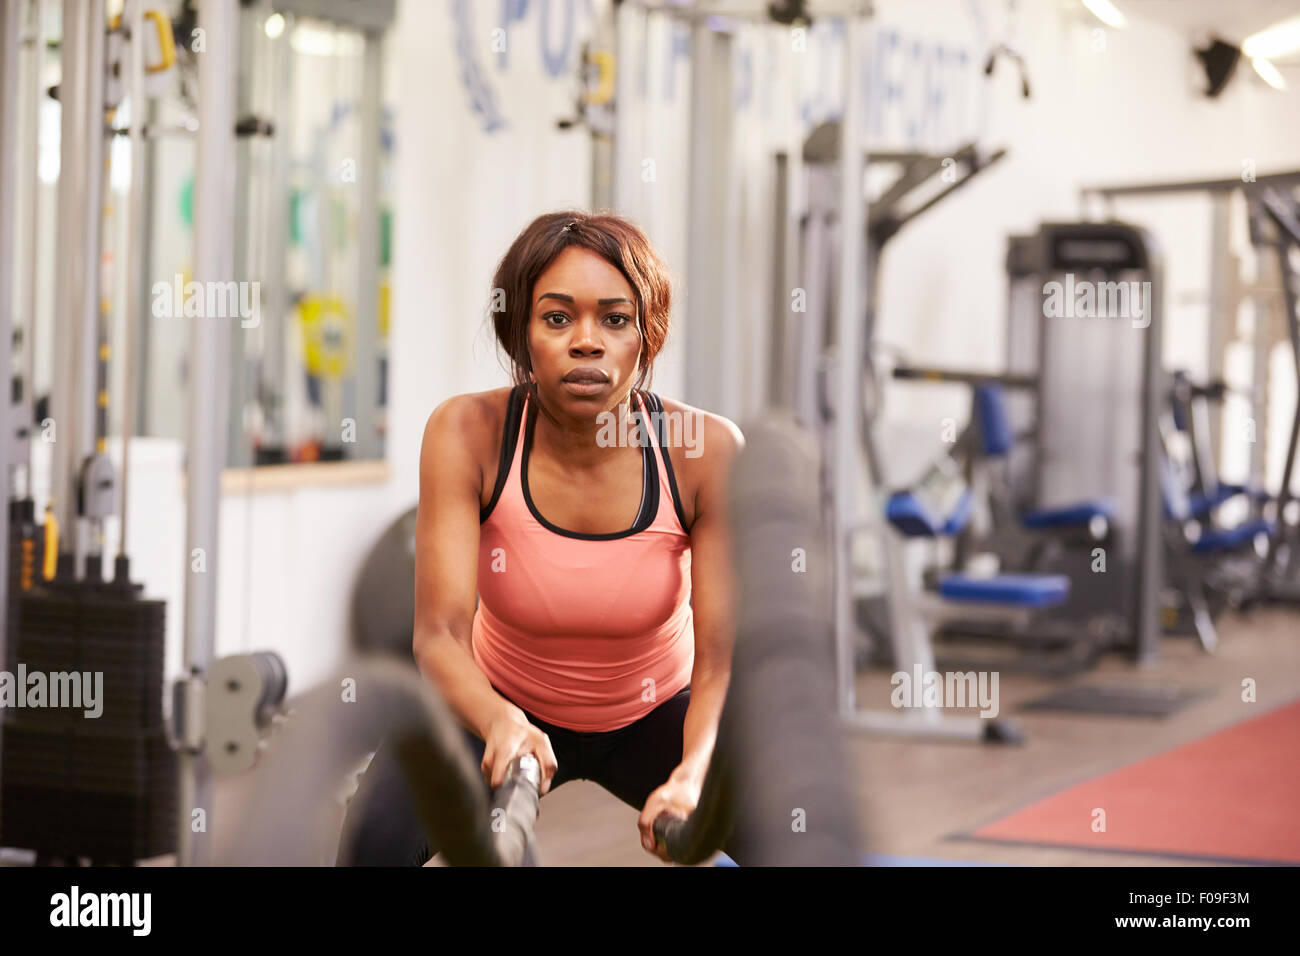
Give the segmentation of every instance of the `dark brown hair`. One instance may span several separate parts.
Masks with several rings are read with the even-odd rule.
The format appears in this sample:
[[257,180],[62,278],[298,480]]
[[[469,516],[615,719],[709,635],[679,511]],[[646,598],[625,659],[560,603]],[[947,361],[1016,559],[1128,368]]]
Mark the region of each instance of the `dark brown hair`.
[[591,250],[618,268],[633,290],[636,306],[636,325],[642,340],[641,368],[632,389],[645,389],[652,378],[653,362],[664,346],[668,334],[671,299],[671,285],[668,270],[638,226],[616,215],[575,212],[551,212],[537,217],[517,237],[499,263],[494,275],[492,301],[489,306],[497,341],[510,360],[513,384],[527,386],[536,407],[540,405],[535,384],[529,378],[532,368],[528,348],[528,331],[535,282],[565,248],[575,245]]

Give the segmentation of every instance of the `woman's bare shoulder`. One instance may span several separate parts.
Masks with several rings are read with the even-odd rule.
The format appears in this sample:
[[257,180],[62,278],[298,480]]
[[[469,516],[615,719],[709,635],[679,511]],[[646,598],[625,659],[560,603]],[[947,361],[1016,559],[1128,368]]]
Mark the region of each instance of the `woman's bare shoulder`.
[[665,425],[670,448],[682,450],[682,459],[700,464],[711,464],[728,460],[744,446],[742,431],[728,418],[660,395],[664,409]]
[[436,421],[449,433],[448,437],[472,442],[495,428],[498,432],[505,419],[510,387],[494,389],[451,396],[440,403],[431,413],[429,421],[431,425]]
[[688,521],[688,527],[693,525],[699,502],[698,496],[701,488],[714,487],[725,477],[729,464],[744,446],[744,439],[740,429],[725,416],[703,410],[679,401],[660,396],[664,410],[664,426],[669,454]]
[[459,394],[445,399],[430,414],[425,430],[425,445],[428,453],[439,454],[446,448],[460,448],[468,452],[479,473],[480,482],[492,477],[486,473],[489,469],[495,474],[495,465],[511,387],[503,387],[484,391]]

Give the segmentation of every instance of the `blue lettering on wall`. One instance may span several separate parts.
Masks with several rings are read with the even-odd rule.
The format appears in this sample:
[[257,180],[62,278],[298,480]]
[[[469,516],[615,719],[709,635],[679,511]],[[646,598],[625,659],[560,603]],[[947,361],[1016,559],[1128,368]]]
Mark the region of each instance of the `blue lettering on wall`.
[[[524,0],[500,0],[498,21],[491,29],[505,30],[507,41],[497,53],[498,72],[509,68],[509,34],[512,25],[522,23],[531,11],[540,9],[533,21],[538,25],[541,57],[546,75],[551,78],[562,77],[571,70],[577,46],[576,38],[582,28],[595,20],[594,0],[563,0],[565,7],[558,47],[552,49],[551,0],[540,0],[540,4]],[[459,77],[468,97],[471,110],[478,116],[485,132],[494,133],[508,125],[497,103],[496,94],[477,58],[484,31],[474,23],[474,10],[486,6],[486,0],[450,0],[449,8],[453,24],[453,42],[459,68]]]
[[871,104],[870,113],[872,121],[871,135],[875,137],[883,137],[885,116],[903,99],[903,87],[894,80],[895,72],[891,67],[894,55],[901,48],[902,40],[898,32],[893,30],[881,30],[877,35],[877,47],[871,93],[869,100]]
[[[956,68],[954,72],[956,89],[965,95],[959,101],[963,106],[963,113],[969,116],[970,104],[969,92],[970,81],[967,69],[970,58],[967,51],[963,49],[958,52],[956,59]],[[966,131],[963,135],[969,138],[979,139],[983,137],[984,127],[983,119],[977,119],[972,122],[968,120],[966,124]],[[981,103],[987,103],[991,86],[986,82],[982,82],[984,78],[981,65],[978,90]]]
[[[904,148],[941,150],[977,134],[982,123],[970,115],[970,89],[973,83],[987,96],[986,88],[972,72],[970,52],[883,26],[875,28],[870,55],[861,57],[855,83],[864,91],[863,106],[868,137]],[[797,112],[805,130],[842,117],[845,28],[839,20],[822,19],[807,30],[807,51],[795,59],[804,81]],[[508,32],[535,12],[542,66],[547,79],[561,78],[570,71],[578,49],[579,18],[590,24],[595,16],[592,0],[563,0],[563,13],[552,8],[562,0],[499,0],[497,28]],[[477,55],[484,33],[473,21],[477,0],[449,0],[460,79],[471,108],[488,134],[506,128],[506,121]],[[759,103],[765,116],[773,112],[775,79],[772,67],[781,39],[771,32],[760,39],[737,36],[733,66],[733,110],[737,115]],[[692,29],[678,20],[665,23],[663,98],[674,101],[680,61],[691,59]],[[638,87],[644,99],[650,83],[650,29],[641,33],[641,54],[636,65]],[[509,69],[507,50],[497,52],[498,71]],[[624,68],[632,68],[633,51],[625,51]]]
[[[827,53],[823,65],[826,76],[826,99],[828,106],[825,117],[827,121],[840,121],[843,115],[844,92],[842,88],[843,60],[847,46],[845,26],[842,20],[837,19],[828,22],[829,34],[827,41]],[[831,51],[836,51],[837,55],[834,59],[829,55]]]
[[[907,75],[913,78],[908,91],[911,95],[905,101],[905,119],[906,139],[909,146],[916,146],[918,141],[924,114],[925,79],[923,75],[924,63],[924,52],[920,40],[915,40],[911,47],[909,62],[907,68]],[[919,76],[920,82],[915,81]]]
[[558,77],[567,72],[574,39],[575,17],[575,0],[565,0],[565,15],[563,31],[563,43],[558,53],[552,53],[549,46],[551,0],[541,0],[541,14],[540,35],[542,59],[548,74],[553,78]]
[[812,89],[802,102],[800,115],[806,129],[810,129],[821,122],[835,120],[840,112],[831,88],[832,52],[838,48],[842,55],[844,30],[839,20],[815,22],[807,34],[808,46],[805,56],[816,62],[816,71]]
[[668,57],[665,72],[664,99],[671,101],[674,97],[677,59],[689,58],[691,46],[691,30],[680,22],[674,21],[671,26],[670,40],[668,50]]
[[451,11],[455,52],[459,66],[459,77],[468,96],[471,110],[478,116],[484,131],[490,134],[497,131],[506,125],[496,103],[496,99],[475,56],[476,36],[470,10],[470,0],[452,0]]
[[945,110],[946,56],[946,49],[941,45],[937,45],[932,51],[927,70],[927,91],[925,100],[927,121],[926,125],[931,148],[940,149],[947,145],[941,142],[945,134]]
[[753,62],[752,51],[746,47],[737,49],[737,55],[733,62],[734,106],[734,112],[739,112],[747,108],[752,97],[753,85]]
[[874,54],[869,59],[866,100],[868,104],[867,128],[871,139],[894,143],[905,148],[940,150],[969,135],[968,131],[957,127],[968,119],[955,109],[964,102],[960,94],[978,79],[968,74],[968,52],[904,35],[892,29],[881,28],[875,35]]
[[508,58],[509,36],[511,24],[517,22],[522,22],[526,14],[529,0],[501,0],[500,16],[497,26],[505,32],[507,41],[498,53],[498,71],[504,71],[508,66]]

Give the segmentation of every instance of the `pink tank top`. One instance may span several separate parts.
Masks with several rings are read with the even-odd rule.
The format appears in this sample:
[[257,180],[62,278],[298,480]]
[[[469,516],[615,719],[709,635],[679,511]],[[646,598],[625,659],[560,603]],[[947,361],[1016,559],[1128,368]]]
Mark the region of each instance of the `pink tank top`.
[[642,428],[629,427],[629,441],[635,441],[638,431],[651,437],[643,447],[642,502],[632,528],[610,534],[584,534],[558,528],[541,515],[528,493],[527,467],[537,413],[521,385],[511,391],[494,496],[481,513],[481,539],[478,563],[478,605],[473,623],[472,643],[475,660],[494,686],[517,705],[543,721],[579,732],[611,731],[631,724],[689,685],[694,656],[690,544],[670,459],[662,450],[662,432],[645,424],[648,406],[651,424],[662,424],[662,403],[652,393],[639,393],[637,402]]

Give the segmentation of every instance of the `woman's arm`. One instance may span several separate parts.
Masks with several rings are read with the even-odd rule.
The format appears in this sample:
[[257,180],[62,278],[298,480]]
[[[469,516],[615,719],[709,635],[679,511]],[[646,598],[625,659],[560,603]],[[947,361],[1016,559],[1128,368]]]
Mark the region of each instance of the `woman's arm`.
[[483,477],[473,451],[491,431],[491,420],[476,395],[452,397],[438,406],[430,416],[425,428],[420,461],[420,495],[416,530],[414,652],[420,672],[435,685],[461,723],[485,740],[492,722],[517,709],[494,690],[472,656],[471,637],[477,591],[480,498]]
[[730,471],[734,460],[744,446],[744,437],[735,425],[721,416],[703,414],[703,455],[698,459],[700,474],[696,487],[694,517],[690,531],[692,558],[692,600],[695,650],[690,699],[683,731],[683,760],[672,776],[677,780],[701,786],[714,748],[717,730],[729,681],[735,624],[735,587],[731,548],[730,512],[728,499]]
[[638,820],[643,848],[668,863],[667,849],[655,841],[653,822],[663,813],[685,818],[697,807],[713,751],[730,677],[732,650],[735,638],[735,575],[732,559],[729,496],[729,479],[733,461],[743,448],[745,440],[737,427],[725,418],[689,409],[685,413],[699,415],[705,420],[701,431],[703,456],[696,463],[699,475],[695,480],[694,517],[690,530],[692,561],[692,600],[695,650],[689,703],[683,723],[683,758],[664,784],[649,794]]

